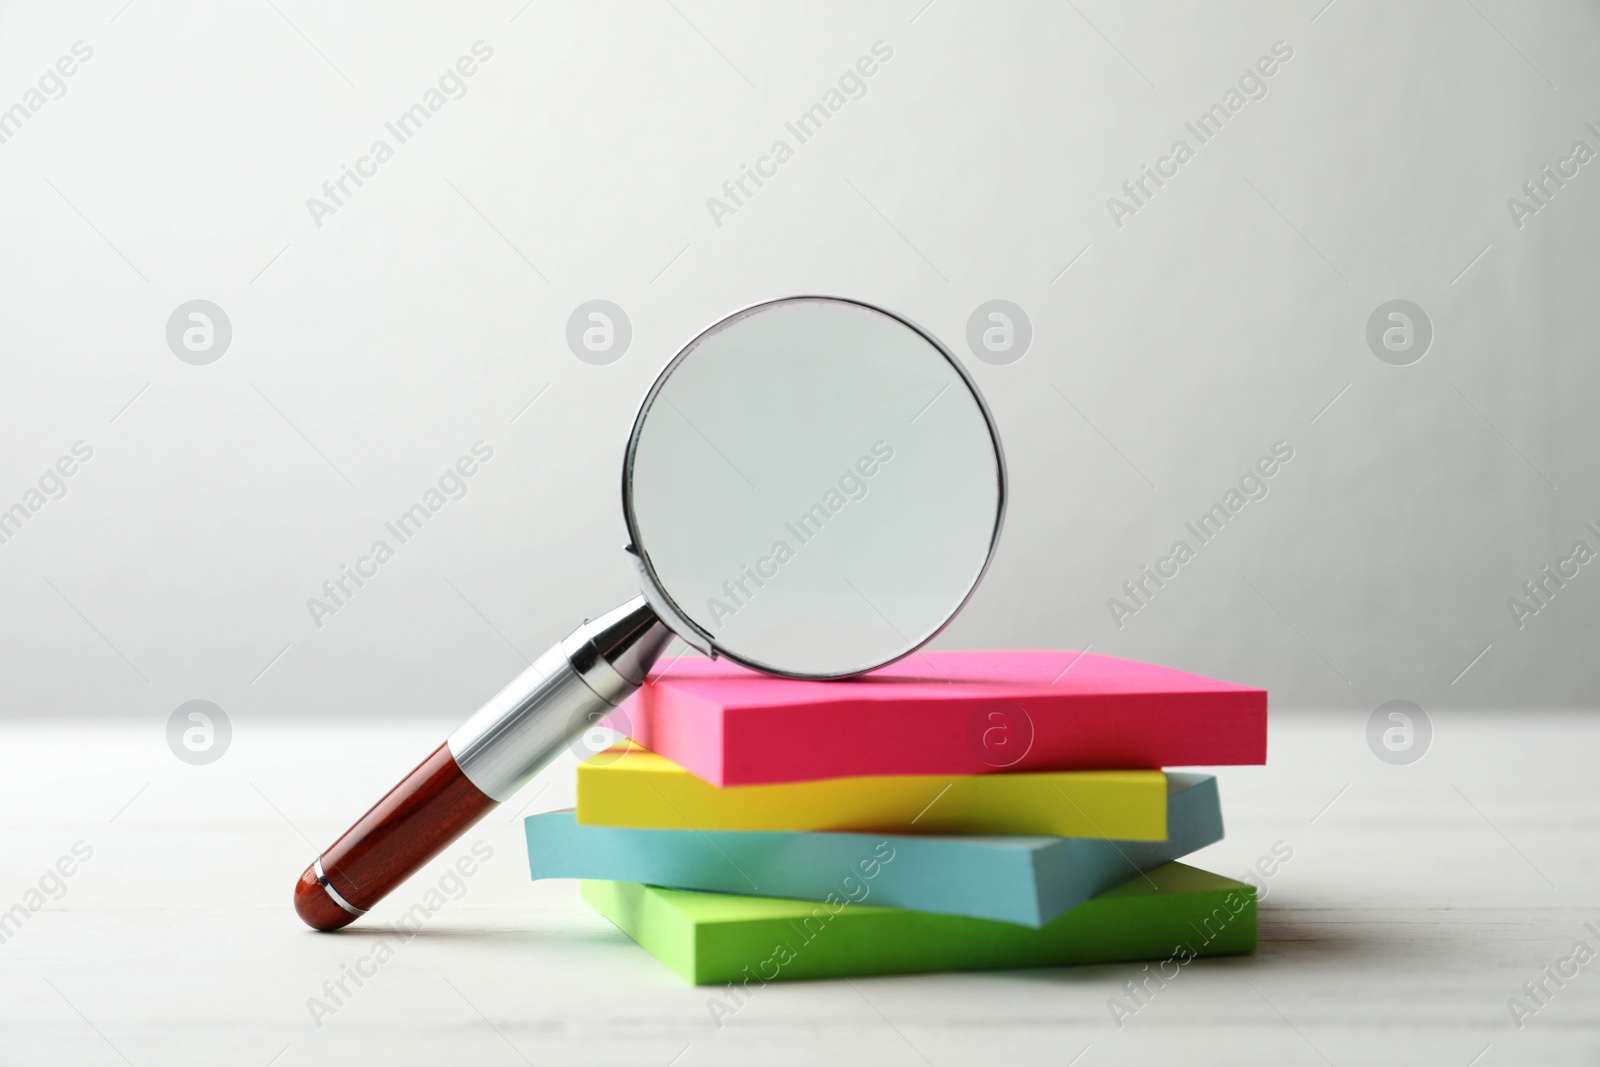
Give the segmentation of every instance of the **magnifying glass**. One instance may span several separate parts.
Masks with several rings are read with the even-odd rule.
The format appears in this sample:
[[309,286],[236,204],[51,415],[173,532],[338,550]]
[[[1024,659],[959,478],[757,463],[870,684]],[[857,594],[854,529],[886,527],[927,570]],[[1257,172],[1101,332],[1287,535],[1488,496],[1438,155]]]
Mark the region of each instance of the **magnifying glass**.
[[295,888],[295,910],[314,929],[333,930],[351,923],[503,801],[638,688],[674,635],[699,652],[788,678],[833,679],[858,675],[909,655],[936,635],[970,598],[991,560],[1005,516],[1006,474],[999,436],[977,387],[949,351],[914,323],[864,302],[804,295],[757,304],[726,317],[692,339],[664,368],[640,406],[626,449],[621,500],[642,595],[577,628],[483,706],[305,870]]

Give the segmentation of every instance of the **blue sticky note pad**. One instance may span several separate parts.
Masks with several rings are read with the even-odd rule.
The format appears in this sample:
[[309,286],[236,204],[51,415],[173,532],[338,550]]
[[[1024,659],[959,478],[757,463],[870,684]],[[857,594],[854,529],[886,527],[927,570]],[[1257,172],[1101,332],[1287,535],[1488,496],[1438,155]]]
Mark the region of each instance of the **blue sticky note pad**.
[[1168,839],[1160,843],[1032,836],[968,836],[759,831],[701,831],[579,825],[571,809],[527,817],[525,824],[531,877],[595,879],[758,896],[816,900],[836,899],[929,912],[992,919],[1039,928],[1079,904],[1134,877],[1223,839],[1223,828],[1215,776],[1209,775],[1168,773]]

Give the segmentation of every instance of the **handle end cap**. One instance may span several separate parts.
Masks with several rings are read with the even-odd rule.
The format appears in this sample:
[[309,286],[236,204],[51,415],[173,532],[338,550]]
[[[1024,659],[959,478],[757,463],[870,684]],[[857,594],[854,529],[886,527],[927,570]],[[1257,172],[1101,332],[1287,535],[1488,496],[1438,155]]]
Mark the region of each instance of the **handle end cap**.
[[325,932],[340,929],[352,922],[357,917],[346,910],[333,900],[320,882],[313,865],[307,868],[297,881],[294,892],[294,906],[297,914],[307,925],[316,930]]

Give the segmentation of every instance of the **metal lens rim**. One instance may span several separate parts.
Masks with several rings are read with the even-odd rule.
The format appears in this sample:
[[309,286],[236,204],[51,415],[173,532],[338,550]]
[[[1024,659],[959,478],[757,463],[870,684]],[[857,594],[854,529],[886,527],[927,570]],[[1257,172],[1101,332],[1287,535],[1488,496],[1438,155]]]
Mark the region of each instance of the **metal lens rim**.
[[[663,602],[677,618],[665,620],[675,631],[686,625],[698,640],[678,634],[691,644],[705,647],[737,664],[772,675],[803,680],[829,680],[856,677],[910,656],[943,631],[971,599],[992,563],[1004,522],[1008,498],[1007,466],[1001,440],[992,414],[978,386],[965,367],[941,341],[911,319],[870,303],[845,297],[807,294],[772,299],[749,305],[711,324],[688,341],[663,368],[640,404],[629,438],[622,468],[621,489],[623,512],[630,540],[629,550],[636,555],[647,599]],[[946,360],[957,373],[981,412],[993,447],[998,487],[996,515],[984,561],[963,597],[942,622],[918,642],[880,661],[847,671],[820,673],[789,670],[742,656],[721,646],[713,635],[695,622],[681,607],[660,579],[641,535],[633,505],[633,471],[642,429],[660,393],[675,370],[705,341],[748,317],[789,304],[818,303],[848,304],[888,318],[915,332]]]

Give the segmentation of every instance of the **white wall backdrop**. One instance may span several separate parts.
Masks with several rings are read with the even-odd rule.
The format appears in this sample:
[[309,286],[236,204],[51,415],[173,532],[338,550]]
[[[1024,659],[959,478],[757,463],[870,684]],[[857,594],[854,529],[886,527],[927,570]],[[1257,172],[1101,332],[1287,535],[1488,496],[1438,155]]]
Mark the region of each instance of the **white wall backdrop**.
[[[164,719],[184,700],[211,699],[239,722],[272,715],[462,717],[568,628],[632,595],[616,486],[625,434],[644,389],[682,341],[736,306],[801,290],[859,296],[920,320],[967,360],[998,417],[1014,483],[1008,526],[991,576],[940,645],[1086,647],[1268,687],[1276,707],[1591,705],[1600,695],[1594,655],[1600,595],[1596,337],[1600,335],[1600,10],[1574,2],[1023,3],[743,4],[728,2],[369,4],[106,2],[6,4],[0,15],[0,510],[0,684],[4,714]],[[621,357],[597,366],[568,348],[568,317],[587,300],[614,302],[632,327]],[[994,299],[1022,309],[1032,340],[1006,364],[979,361],[967,341],[973,312]],[[385,529],[475,447],[492,454],[405,544]],[[1209,544],[1186,529],[1276,448],[1293,456],[1232,499],[1243,504]],[[330,615],[307,605],[382,538],[394,554]],[[1369,345],[1368,318],[1393,300],[1411,301],[1411,335]],[[1151,596],[1124,593],[1182,539],[1192,554]],[[212,338],[180,336],[194,300],[212,304]],[[828,117],[804,142],[788,125],[819,103]]]

